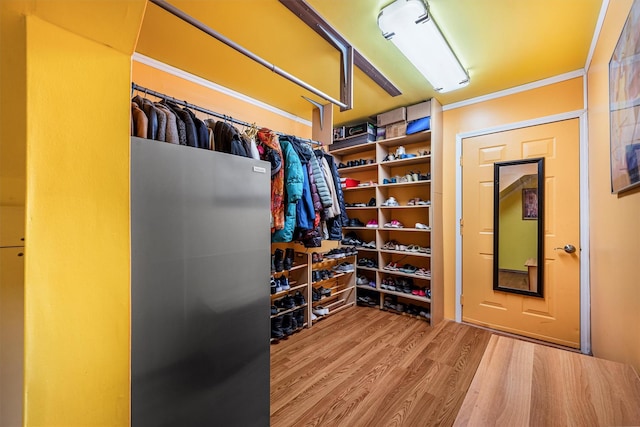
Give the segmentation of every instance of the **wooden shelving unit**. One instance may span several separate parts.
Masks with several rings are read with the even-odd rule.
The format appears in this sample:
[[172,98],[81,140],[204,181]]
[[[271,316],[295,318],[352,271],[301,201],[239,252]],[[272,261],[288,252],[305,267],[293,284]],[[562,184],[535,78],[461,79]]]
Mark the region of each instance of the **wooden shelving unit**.
[[[356,285],[357,293],[377,294],[380,309],[385,309],[384,296],[391,296],[402,304],[420,308],[427,316],[412,316],[435,324],[442,320],[444,310],[442,272],[442,154],[442,109],[437,100],[431,99],[431,130],[330,151],[338,163],[346,164],[350,161],[375,159],[373,163],[338,169],[342,178],[351,178],[364,182],[371,182],[375,185],[344,189],[345,202],[350,204],[363,203],[366,207],[346,207],[349,218],[357,218],[365,224],[372,219],[378,220],[378,228],[356,227],[345,227],[343,233],[355,233],[363,243],[376,241],[376,248],[365,248],[358,246],[359,258],[376,258],[379,268],[356,266],[356,276],[363,275],[377,284],[375,288],[365,285]],[[380,288],[383,280],[405,280],[415,288],[430,289],[431,298]],[[401,265],[408,264],[430,272],[429,276],[384,269],[391,261]],[[422,252],[382,249],[383,245],[392,240],[406,246],[412,245],[431,248],[431,252]],[[389,160],[389,154],[403,153],[398,149],[403,146],[405,154],[416,156]],[[389,197],[394,197],[400,206],[381,206]],[[401,221],[403,227],[384,227],[393,220]],[[429,204],[409,204],[409,200],[417,198]],[[371,197],[376,199],[376,207],[368,206]],[[427,229],[415,227],[418,223],[425,225]]]

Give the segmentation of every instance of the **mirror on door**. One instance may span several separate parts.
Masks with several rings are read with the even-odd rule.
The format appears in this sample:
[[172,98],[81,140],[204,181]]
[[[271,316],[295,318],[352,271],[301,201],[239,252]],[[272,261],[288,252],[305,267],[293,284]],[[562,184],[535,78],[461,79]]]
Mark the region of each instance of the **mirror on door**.
[[544,158],[538,158],[494,163],[494,259],[493,290],[543,297],[543,275],[544,260],[543,256],[544,170]]

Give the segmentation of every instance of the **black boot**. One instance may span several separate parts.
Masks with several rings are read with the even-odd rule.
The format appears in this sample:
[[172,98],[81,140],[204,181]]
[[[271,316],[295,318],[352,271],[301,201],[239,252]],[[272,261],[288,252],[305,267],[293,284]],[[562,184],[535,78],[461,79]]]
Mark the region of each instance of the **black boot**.
[[292,268],[294,260],[294,252],[293,248],[287,248],[285,253],[284,264],[284,268],[285,270],[289,270]]
[[283,330],[282,330],[283,318],[282,316],[278,316],[271,319],[271,338],[278,339],[283,338],[284,336]]
[[293,319],[293,315],[292,313],[288,313],[280,317],[282,319],[281,324],[281,330],[284,335],[289,335],[294,332],[293,331],[292,325]]
[[285,253],[280,249],[276,249],[274,256],[274,260],[275,270],[276,272],[280,272],[283,271],[284,267],[283,253]]
[[296,320],[298,328],[302,328],[304,325],[304,309],[299,309],[295,311],[294,312],[294,317]]

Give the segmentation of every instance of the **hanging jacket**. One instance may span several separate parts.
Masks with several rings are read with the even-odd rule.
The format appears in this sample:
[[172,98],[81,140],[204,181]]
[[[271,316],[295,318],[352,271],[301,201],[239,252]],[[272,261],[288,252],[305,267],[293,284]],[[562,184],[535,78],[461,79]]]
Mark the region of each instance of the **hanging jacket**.
[[329,188],[323,174],[319,159],[323,157],[322,150],[317,150],[321,153],[315,152],[314,153],[310,160],[312,165],[312,167],[315,181],[319,196],[321,201],[324,208],[330,208],[333,204]]
[[312,169],[311,162],[307,163],[307,168],[311,193],[314,209],[318,215],[323,209],[322,205],[315,181]]
[[210,118],[206,118],[204,122],[207,127],[209,141],[208,144],[210,150],[215,150],[215,141],[214,132],[216,120]]
[[195,115],[191,110],[186,109],[190,116],[194,124],[196,134],[196,147],[201,148],[208,149],[208,133],[206,125],[199,119]]
[[297,228],[309,230],[314,228],[315,211],[310,188],[309,178],[306,165],[302,165],[303,187],[302,196],[296,206],[296,226]]
[[148,119],[148,123],[147,138],[152,139],[157,139],[158,124],[158,119],[156,110],[151,101],[144,99],[143,102],[143,109]]
[[336,190],[336,195],[340,213],[335,217],[327,221],[327,225],[329,237],[330,240],[342,240],[342,228],[344,224],[348,224],[349,219],[346,211],[343,192],[340,183],[340,178],[338,170],[333,157],[329,154],[325,154],[324,157],[329,166]]
[[157,116],[158,124],[158,129],[156,137],[156,140],[163,142],[165,142],[166,138],[167,116],[164,110],[158,108],[156,104],[152,104]]
[[[280,167],[275,174],[272,170],[271,187],[271,211],[273,218],[273,224],[272,233],[276,230],[281,230],[284,226],[284,168]],[[264,150],[263,160],[271,161],[266,158],[268,152],[273,152],[272,156],[282,160],[282,151],[278,142],[276,135],[267,128],[263,128],[258,131],[257,135],[258,141],[270,150]],[[219,142],[216,135],[216,144],[220,143]]]
[[133,124],[132,135],[138,137],[143,138],[147,137],[148,124],[148,120],[145,113],[139,106],[137,102],[131,102],[131,112],[133,120]]
[[180,145],[188,145],[186,127],[185,123],[182,119],[180,114],[177,112],[181,109],[177,105],[166,100],[163,100],[162,103],[175,115],[176,119],[176,125],[178,133],[178,140]]
[[294,230],[296,225],[296,207],[303,194],[303,182],[304,182],[302,165],[297,155],[288,141],[283,140],[278,142],[281,147],[284,164],[284,181],[285,207],[284,224],[283,228],[274,232],[272,236],[272,242],[292,242]]
[[330,192],[332,200],[332,206],[326,210],[328,211],[326,218],[327,219],[333,218],[340,215],[341,212],[339,207],[339,203],[337,197],[337,191],[335,187],[335,183],[333,179],[331,174],[331,170],[327,161],[324,157],[318,159],[321,163],[322,170]]
[[175,115],[166,105],[159,103],[154,104],[157,108],[165,113],[167,119],[166,123],[165,136],[165,141],[169,143],[175,144],[179,144],[179,137],[176,119]]

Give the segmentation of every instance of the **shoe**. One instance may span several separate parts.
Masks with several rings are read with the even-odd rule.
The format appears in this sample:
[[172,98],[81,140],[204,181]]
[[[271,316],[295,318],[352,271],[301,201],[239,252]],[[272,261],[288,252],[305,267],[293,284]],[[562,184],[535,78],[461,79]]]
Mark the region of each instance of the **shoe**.
[[367,285],[369,284],[369,280],[364,276],[358,276],[356,280],[356,284],[359,285]]
[[347,273],[355,271],[354,265],[352,264],[346,263],[342,263],[332,268],[336,271],[344,273]]
[[428,226],[422,223],[417,222],[415,225],[415,228],[418,229],[430,230],[431,228]]
[[376,205],[376,198],[374,198],[372,197],[368,203],[368,206],[371,207],[375,207]]
[[277,293],[277,284],[274,278],[272,277],[271,276],[270,283],[270,292],[272,295]]
[[279,310],[278,309],[275,305],[272,305],[271,308],[271,314],[272,316],[278,314]]
[[403,224],[396,220],[391,220],[389,223],[385,223],[384,226],[386,228],[403,228],[404,226]]
[[276,317],[271,319],[271,338],[278,339],[280,339],[284,337],[284,333],[282,329],[283,318],[281,317]]
[[401,156],[406,154],[406,151],[404,146],[399,146],[398,148],[397,146],[395,153],[395,157],[397,158],[401,157]]
[[331,296],[332,292],[331,289],[320,286],[317,289],[318,294],[322,297],[326,297]]
[[284,270],[289,270],[292,268],[294,260],[294,252],[293,248],[287,248],[286,250],[284,259],[283,264]]
[[292,313],[288,313],[283,316],[282,317],[282,325],[281,330],[284,335],[289,335],[294,332],[293,323],[293,317]]
[[299,329],[304,327],[304,311],[303,309],[299,309],[295,311],[294,310],[293,316],[297,323],[297,325]]
[[289,295],[288,295],[283,298],[282,297],[281,303],[283,307],[284,308],[288,310],[293,308],[297,306],[296,305],[294,298]]
[[274,282],[275,286],[275,293],[278,293],[283,291],[282,284],[280,280],[275,278],[270,279]]
[[274,261],[275,271],[278,272],[282,272],[284,269],[284,261],[283,257],[284,253],[285,252],[280,249],[276,249],[274,255]]
[[324,316],[329,314],[329,309],[325,308],[321,306],[317,306],[311,311],[318,316]]
[[320,293],[318,292],[316,288],[312,288],[312,301],[315,302],[320,301],[321,297],[322,297]]
[[378,228],[378,224],[377,220],[373,219],[371,220],[369,220],[366,225],[367,228]]
[[280,286],[283,291],[291,289],[290,288],[290,286],[288,278],[286,276],[282,275],[277,279],[276,280],[280,282]]
[[297,291],[293,297],[294,301],[297,306],[301,306],[305,304],[306,302],[306,300],[303,294],[299,291]]
[[357,218],[353,218],[349,220],[349,227],[363,227],[366,225]]
[[389,197],[386,201],[382,203],[382,206],[399,206],[399,204],[395,198],[393,197]]

